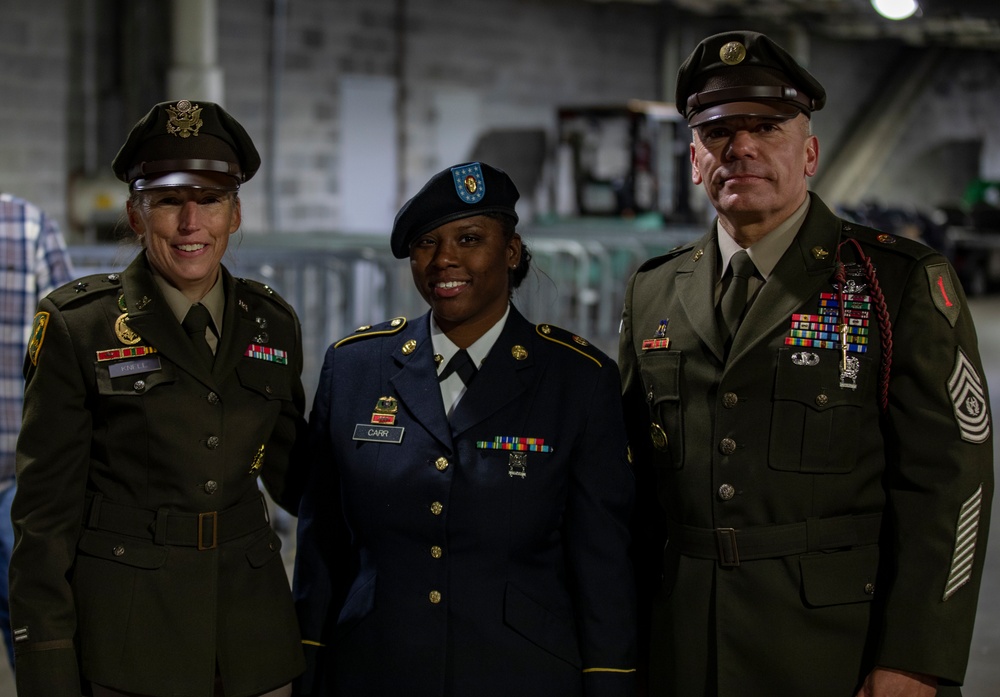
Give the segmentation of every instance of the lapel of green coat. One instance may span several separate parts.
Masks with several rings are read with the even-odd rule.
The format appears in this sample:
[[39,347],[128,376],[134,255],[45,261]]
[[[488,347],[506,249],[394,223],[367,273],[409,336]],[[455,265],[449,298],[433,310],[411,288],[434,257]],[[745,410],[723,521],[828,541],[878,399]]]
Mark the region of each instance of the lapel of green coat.
[[791,314],[816,297],[823,287],[830,287],[835,268],[837,247],[840,238],[841,226],[839,219],[813,193],[808,214],[793,242],[781,258],[748,312],[732,344],[728,364],[732,365],[757,344],[765,339],[781,324],[789,325]]
[[721,362],[724,358],[724,347],[717,328],[714,297],[716,280],[718,276],[717,263],[719,254],[714,224],[710,233],[698,241],[687,258],[677,270],[676,287],[678,297],[686,315],[687,323],[698,335],[701,340]]

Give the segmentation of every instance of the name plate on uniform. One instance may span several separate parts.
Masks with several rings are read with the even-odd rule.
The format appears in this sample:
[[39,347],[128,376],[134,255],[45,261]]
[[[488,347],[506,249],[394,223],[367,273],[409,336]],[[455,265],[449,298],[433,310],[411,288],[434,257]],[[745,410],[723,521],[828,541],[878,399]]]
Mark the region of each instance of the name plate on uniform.
[[141,373],[146,373],[162,369],[159,357],[148,357],[134,360],[124,361],[109,365],[109,374],[111,378],[119,377]]
[[400,444],[402,440],[405,428],[400,426],[391,426],[367,424],[357,424],[354,431],[353,440],[386,443]]

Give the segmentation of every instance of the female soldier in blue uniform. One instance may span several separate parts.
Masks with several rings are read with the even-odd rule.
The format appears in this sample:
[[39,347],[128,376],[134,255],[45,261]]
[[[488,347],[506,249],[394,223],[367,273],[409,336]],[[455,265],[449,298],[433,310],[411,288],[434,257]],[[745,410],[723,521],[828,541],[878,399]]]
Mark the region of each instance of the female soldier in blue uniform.
[[[27,361],[24,418],[17,449],[18,491],[11,510],[17,538],[11,564],[11,610],[19,697],[259,696],[288,695],[290,681],[303,670],[303,656],[286,573],[258,486],[259,475],[277,501],[294,511],[297,501],[289,481],[289,453],[298,433],[304,430],[300,327],[293,310],[266,286],[232,277],[220,263],[230,236],[241,225],[239,186],[259,168],[258,154],[243,127],[215,103],[181,101],[156,105],[134,128],[112,165],[117,176],[130,185],[127,220],[144,248],[124,272],[86,277],[55,291],[39,304]],[[201,311],[201,323],[193,327],[191,318]]]
[[504,695],[557,697],[632,694],[634,659],[634,614],[627,527],[634,495],[614,362],[581,338],[549,325],[531,325],[510,303],[510,295],[527,273],[530,255],[515,230],[517,190],[507,174],[484,163],[469,163],[440,171],[397,215],[390,242],[396,258],[409,257],[414,281],[431,312],[411,322],[401,318],[360,330],[329,348],[310,420],[311,476],[300,512],[295,591],[309,665],[301,695]]

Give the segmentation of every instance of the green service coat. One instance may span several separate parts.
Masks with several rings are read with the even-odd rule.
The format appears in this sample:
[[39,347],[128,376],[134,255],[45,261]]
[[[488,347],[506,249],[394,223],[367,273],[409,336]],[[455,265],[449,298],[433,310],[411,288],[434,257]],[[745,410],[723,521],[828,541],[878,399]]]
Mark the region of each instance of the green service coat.
[[[292,309],[264,285],[234,278],[223,268],[226,300],[223,328],[212,371],[203,363],[159,291],[142,252],[124,273],[86,277],[55,291],[40,303],[26,366],[25,411],[17,452],[18,491],[11,511],[17,537],[11,563],[11,617],[15,631],[16,677],[19,697],[78,697],[87,681],[142,695],[212,696],[217,664],[228,696],[254,695],[288,682],[304,669],[298,630],[278,538],[268,524],[258,485],[259,474],[275,499],[294,512],[297,502],[289,480],[289,452],[304,426],[300,326]],[[125,310],[138,343],[121,325]]]
[[[700,241],[645,263],[628,283],[620,342],[624,402],[639,484],[636,538],[641,597],[647,598],[650,695],[850,697],[875,665],[939,676],[944,684],[961,684],[966,668],[985,550],[993,487],[991,422],[977,339],[964,294],[947,260],[927,247],[840,220],[814,195],[805,223],[755,299],[726,359],[716,326],[713,293],[719,257],[714,229]],[[858,359],[856,375],[843,375],[839,336],[829,349],[807,339],[810,319],[793,315],[819,315],[838,287],[857,293],[850,301],[868,351],[847,354]],[[669,347],[642,349],[664,319]],[[845,284],[835,280],[838,259],[845,263]],[[881,321],[873,279],[885,297]],[[886,384],[879,378],[883,355],[890,371]],[[864,275],[864,257],[870,258],[876,279]]]

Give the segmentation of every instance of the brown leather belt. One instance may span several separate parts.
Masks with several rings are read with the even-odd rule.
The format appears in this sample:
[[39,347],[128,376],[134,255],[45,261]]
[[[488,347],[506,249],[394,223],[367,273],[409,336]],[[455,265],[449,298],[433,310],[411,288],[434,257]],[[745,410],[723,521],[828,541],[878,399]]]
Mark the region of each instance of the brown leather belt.
[[823,518],[812,518],[800,523],[754,527],[745,529],[727,528],[699,528],[671,523],[668,527],[670,548],[685,556],[716,560],[724,567],[735,567],[746,561],[775,558],[833,549],[874,544],[878,542],[881,523],[881,513]]
[[248,535],[269,525],[266,505],[261,495],[225,510],[196,513],[181,512],[162,507],[156,511],[121,504],[105,499],[102,494],[89,493],[85,520],[88,528],[118,533],[135,537],[151,539],[155,544],[196,547],[200,550],[214,549],[220,544]]

